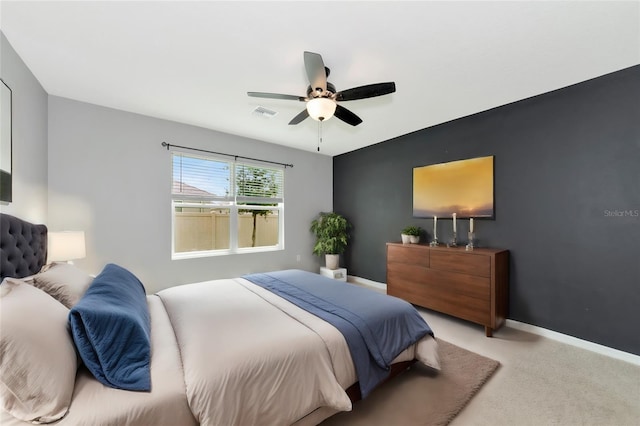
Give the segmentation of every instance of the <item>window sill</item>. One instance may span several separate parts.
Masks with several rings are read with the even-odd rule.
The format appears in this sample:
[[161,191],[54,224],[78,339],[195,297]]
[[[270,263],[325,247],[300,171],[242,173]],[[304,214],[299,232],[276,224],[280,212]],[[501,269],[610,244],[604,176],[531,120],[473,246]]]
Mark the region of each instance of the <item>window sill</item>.
[[228,250],[195,251],[189,252],[173,253],[171,259],[174,260],[178,260],[199,258],[210,257],[225,256],[237,254],[257,253],[277,251],[281,251],[285,248],[278,246],[264,246],[266,247],[245,248],[241,248],[234,251]]

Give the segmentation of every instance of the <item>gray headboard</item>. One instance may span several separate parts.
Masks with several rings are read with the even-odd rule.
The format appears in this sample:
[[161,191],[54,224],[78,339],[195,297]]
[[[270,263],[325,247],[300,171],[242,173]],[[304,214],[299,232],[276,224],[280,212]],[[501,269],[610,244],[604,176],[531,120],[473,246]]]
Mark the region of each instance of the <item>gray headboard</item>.
[[4,214],[0,214],[0,280],[6,277],[11,277],[20,278],[34,274],[38,272],[46,262],[47,252],[47,227],[44,225],[31,223],[10,215]]

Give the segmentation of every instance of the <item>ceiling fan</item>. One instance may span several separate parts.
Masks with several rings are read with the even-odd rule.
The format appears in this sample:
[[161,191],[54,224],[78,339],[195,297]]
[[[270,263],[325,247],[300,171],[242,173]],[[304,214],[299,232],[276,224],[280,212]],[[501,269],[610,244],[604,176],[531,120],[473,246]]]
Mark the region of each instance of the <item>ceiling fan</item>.
[[306,103],[306,108],[290,121],[288,125],[295,125],[310,117],[321,122],[330,118],[334,115],[341,120],[353,126],[360,124],[362,119],[349,110],[341,106],[339,102],[363,99],[389,94],[395,92],[395,82],[378,83],[356,87],[338,92],[333,84],[327,81],[330,71],[325,65],[320,54],[304,51],[304,58],[305,68],[310,84],[307,88],[307,96],[301,96],[260,92],[247,92],[248,95],[254,97],[301,101]]

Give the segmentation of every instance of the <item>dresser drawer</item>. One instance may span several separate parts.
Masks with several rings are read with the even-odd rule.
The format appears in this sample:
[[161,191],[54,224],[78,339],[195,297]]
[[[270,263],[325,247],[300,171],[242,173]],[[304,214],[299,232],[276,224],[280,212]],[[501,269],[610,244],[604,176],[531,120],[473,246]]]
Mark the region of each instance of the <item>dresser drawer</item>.
[[421,274],[409,273],[403,268],[398,269],[390,267],[388,274],[387,294],[401,298],[413,304],[475,322],[486,325],[490,320],[490,298],[486,278],[480,277],[468,276],[471,280],[467,286],[455,282],[455,274],[423,269]]
[[426,268],[420,266],[407,264],[395,263],[389,263],[387,266],[387,276],[388,290],[393,287],[399,284],[408,283],[418,285],[426,280],[428,271]]
[[426,267],[429,267],[429,250],[419,246],[412,246],[410,245],[406,246],[387,246],[387,263],[400,263],[409,264]]
[[491,277],[491,260],[490,256],[479,254],[463,252],[461,253],[431,250],[430,253],[430,266],[432,269],[455,272],[484,277]]
[[433,269],[426,270],[422,279],[422,285],[430,287],[437,291],[447,292],[456,295],[481,299],[489,302],[491,295],[491,286],[490,279],[486,277],[464,274],[454,272],[442,271]]

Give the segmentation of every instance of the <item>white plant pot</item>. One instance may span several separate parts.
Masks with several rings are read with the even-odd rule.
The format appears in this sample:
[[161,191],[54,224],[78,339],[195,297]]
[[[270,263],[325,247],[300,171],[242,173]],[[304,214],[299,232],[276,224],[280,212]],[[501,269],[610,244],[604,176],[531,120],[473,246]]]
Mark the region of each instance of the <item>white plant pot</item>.
[[325,259],[326,267],[331,270],[335,270],[339,268],[339,254],[325,254]]
[[405,234],[401,234],[402,244],[409,244],[410,242],[410,236]]
[[415,244],[419,243],[420,239],[420,236],[410,236],[409,239],[410,243]]

